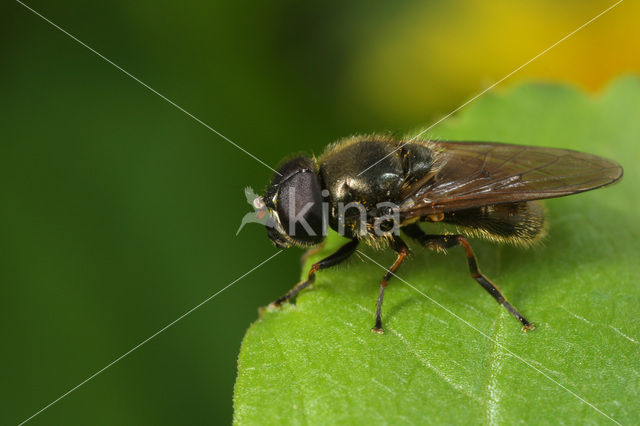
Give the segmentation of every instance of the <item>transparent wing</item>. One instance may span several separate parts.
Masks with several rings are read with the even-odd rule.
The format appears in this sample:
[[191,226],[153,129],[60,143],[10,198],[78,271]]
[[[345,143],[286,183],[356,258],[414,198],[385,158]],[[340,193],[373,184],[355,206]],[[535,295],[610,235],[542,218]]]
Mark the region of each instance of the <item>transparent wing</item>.
[[404,189],[402,196],[401,214],[406,220],[413,217],[495,204],[534,200],[564,196],[599,188],[613,183],[621,179],[623,171],[620,165],[613,161],[589,154],[570,150],[481,142],[434,142],[433,148],[439,161],[435,172]]

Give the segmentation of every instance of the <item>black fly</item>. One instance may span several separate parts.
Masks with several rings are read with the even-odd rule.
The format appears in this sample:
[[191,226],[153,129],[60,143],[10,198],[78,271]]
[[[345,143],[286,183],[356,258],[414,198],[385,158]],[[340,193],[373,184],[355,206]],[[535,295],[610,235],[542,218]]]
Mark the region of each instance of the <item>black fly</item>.
[[[329,256],[312,265],[306,280],[301,282],[285,295],[271,304],[277,307],[291,299],[313,282],[317,271],[336,265],[352,255],[361,241],[375,247],[391,247],[397,254],[396,260],[381,279],[374,332],[383,333],[381,311],[384,291],[390,278],[410,252],[398,230],[428,249],[442,251],[457,246],[464,247],[471,276],[521,323],[524,331],[535,327],[510,304],[495,285],[481,273],[471,247],[464,235],[482,237],[493,241],[528,246],[541,238],[545,232],[544,210],[536,200],[564,196],[603,187],[621,180],[622,168],[617,163],[597,156],[569,150],[479,142],[403,141],[379,135],[353,137],[330,145],[319,158],[295,157],[284,162],[274,176],[265,194],[253,202],[270,214],[271,222],[267,227],[269,237],[278,248],[292,246],[309,247],[322,243],[329,227],[351,240]],[[429,235],[417,225],[420,221],[449,223],[458,226],[460,234]]]

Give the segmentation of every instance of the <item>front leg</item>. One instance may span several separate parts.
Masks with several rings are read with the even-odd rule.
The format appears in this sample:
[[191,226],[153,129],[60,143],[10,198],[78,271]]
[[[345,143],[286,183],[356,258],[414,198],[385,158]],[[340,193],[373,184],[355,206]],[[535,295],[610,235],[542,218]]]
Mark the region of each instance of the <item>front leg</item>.
[[312,256],[318,253],[323,250],[326,243],[326,239],[322,241],[322,242],[315,246],[306,250],[302,255],[300,258],[300,265],[302,269],[305,265],[307,260]]
[[286,294],[270,304],[272,306],[279,308],[284,303],[295,297],[299,292],[314,282],[315,278],[315,273],[320,270],[334,266],[342,262],[351,256],[355,251],[358,245],[358,240],[354,239],[353,240],[340,247],[337,251],[316,263],[313,264],[309,272],[306,280],[302,281],[295,286]]
[[376,318],[375,326],[371,331],[375,333],[383,334],[384,332],[382,325],[381,311],[382,307],[384,292],[388,283],[388,282],[398,268],[408,255],[409,251],[408,247],[400,237],[394,236],[392,241],[391,246],[397,254],[396,260],[391,267],[387,270],[380,283],[380,289],[377,301]]

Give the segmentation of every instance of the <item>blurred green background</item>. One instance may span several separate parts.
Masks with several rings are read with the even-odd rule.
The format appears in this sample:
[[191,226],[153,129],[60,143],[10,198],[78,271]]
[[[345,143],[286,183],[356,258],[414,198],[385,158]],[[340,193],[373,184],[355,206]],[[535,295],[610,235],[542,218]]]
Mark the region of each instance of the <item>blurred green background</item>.
[[[242,190],[247,185],[262,191],[271,172],[14,1],[0,5],[0,87],[2,98],[0,161],[0,332],[4,338],[0,358],[0,424],[19,423],[274,253],[263,228],[249,224],[236,238],[235,233],[243,215],[250,210]],[[291,151],[321,152],[326,143],[353,133],[391,130],[401,132],[434,121],[607,8],[613,1],[465,2],[406,1],[390,2],[220,2],[116,1],[96,2],[32,0],[26,3],[273,167]],[[286,251],[32,420],[32,424],[143,424],[230,423],[237,354],[244,331],[257,316],[257,310],[289,289],[299,276],[299,250]],[[565,81],[595,92],[617,74],[640,71],[640,3],[626,1],[503,83],[503,87],[522,79]]]

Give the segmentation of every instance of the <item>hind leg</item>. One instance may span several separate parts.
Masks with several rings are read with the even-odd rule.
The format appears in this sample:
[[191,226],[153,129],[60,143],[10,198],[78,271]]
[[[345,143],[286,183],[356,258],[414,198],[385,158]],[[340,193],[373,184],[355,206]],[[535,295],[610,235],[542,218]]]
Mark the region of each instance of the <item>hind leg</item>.
[[465,249],[469,271],[472,277],[500,304],[517,319],[521,322],[523,332],[536,328],[509,303],[497,287],[484,275],[480,271],[478,267],[476,258],[470,245],[465,237],[461,235],[430,235],[425,233],[419,226],[415,224],[402,228],[406,234],[417,241],[423,246],[432,250],[445,249],[451,248],[459,245]]

